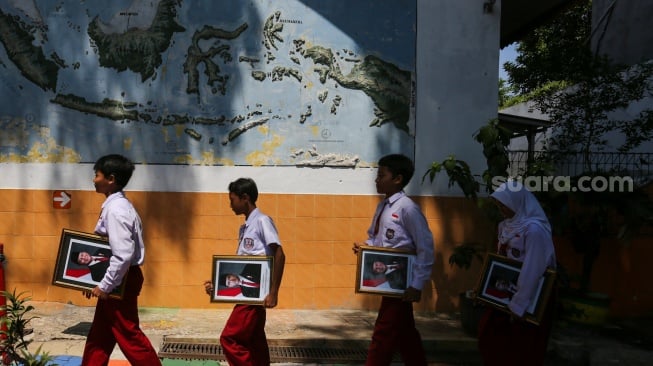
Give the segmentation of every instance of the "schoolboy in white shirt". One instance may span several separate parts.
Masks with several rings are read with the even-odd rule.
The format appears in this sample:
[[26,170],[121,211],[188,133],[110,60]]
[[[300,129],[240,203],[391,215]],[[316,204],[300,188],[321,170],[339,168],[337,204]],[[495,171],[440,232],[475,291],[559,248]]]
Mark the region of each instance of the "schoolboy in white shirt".
[[[81,366],[107,365],[116,342],[131,365],[161,366],[158,355],[148,339],[139,327],[139,320],[137,299],[143,284],[143,275],[140,267],[143,263],[145,252],[142,223],[138,214],[131,202],[127,199],[123,190],[129,181],[135,168],[133,163],[124,156],[114,154],[101,157],[94,165],[95,176],[93,180],[96,192],[106,196],[95,230],[96,234],[107,237],[112,253],[109,265],[99,285],[92,290],[84,292],[86,297],[98,297],[94,318],[86,341]],[[108,295],[124,281],[125,290],[122,299],[113,298]]]
[[[265,297],[263,305],[238,304],[234,306],[231,314],[224,327],[220,337],[221,346],[229,364],[237,366],[250,365],[254,366],[270,364],[269,350],[265,333],[266,308],[272,308],[277,305],[279,288],[282,279],[285,262],[285,255],[279,239],[277,230],[271,218],[259,210],[256,205],[258,190],[255,182],[249,178],[240,178],[229,184],[229,196],[231,208],[236,215],[244,215],[246,220],[239,231],[237,255],[273,256],[273,268],[269,294]],[[211,294],[215,291],[212,281],[205,281],[204,285],[206,293]]]
[[404,291],[403,298],[383,297],[376,321],[365,365],[372,366],[390,365],[395,351],[399,351],[405,365],[427,365],[426,358],[419,332],[415,326],[412,303],[421,301],[421,289],[429,282],[434,258],[434,241],[426,220],[418,205],[404,193],[403,189],[414,175],[414,166],[411,158],[398,154],[390,154],[379,159],[377,176],[375,180],[377,192],[384,195],[385,199],[378,205],[372,223],[367,232],[368,236],[364,243],[354,243],[353,250],[357,255],[362,245],[402,249],[416,252],[416,259],[412,270],[412,281]]

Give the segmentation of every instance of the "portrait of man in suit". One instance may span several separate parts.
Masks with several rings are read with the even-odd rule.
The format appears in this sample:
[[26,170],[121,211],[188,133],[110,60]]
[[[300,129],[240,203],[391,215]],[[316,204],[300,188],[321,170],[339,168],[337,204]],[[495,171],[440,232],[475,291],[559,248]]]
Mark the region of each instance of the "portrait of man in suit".
[[71,252],[70,257],[71,262],[84,266],[87,266],[91,274],[92,281],[100,282],[105,274],[110,262],[110,258],[112,254],[110,249],[106,248],[99,248],[92,252],[84,251],[75,251]]
[[407,267],[407,258],[399,256],[375,255],[370,255],[368,261],[365,265],[365,275],[362,282],[364,286],[381,288],[402,289],[406,289]]
[[217,292],[217,296],[231,296],[236,297],[241,296],[251,298],[260,298],[261,264],[250,263],[245,265],[240,273],[225,273],[220,276]]

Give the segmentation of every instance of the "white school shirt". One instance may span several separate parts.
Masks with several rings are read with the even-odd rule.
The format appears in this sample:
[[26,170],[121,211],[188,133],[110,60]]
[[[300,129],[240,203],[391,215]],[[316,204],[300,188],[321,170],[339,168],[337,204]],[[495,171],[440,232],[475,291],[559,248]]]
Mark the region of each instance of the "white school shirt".
[[257,207],[249,215],[245,223],[240,227],[239,236],[239,242],[237,252],[238,255],[249,255],[270,256],[273,254],[269,245],[274,243],[281,245],[276,228],[271,218],[263,213]]
[[132,203],[128,200],[123,192],[119,191],[108,196],[102,205],[102,210],[95,229],[96,234],[107,237],[112,253],[109,266],[104,277],[98,286],[104,293],[110,293],[121,283],[130,266],[143,264],[145,251],[142,233],[142,222]]
[[[416,252],[416,258],[412,270],[412,280],[409,286],[421,291],[430,277],[434,260],[434,240],[425,217],[417,204],[401,190],[378,204],[372,223],[367,232],[369,236],[365,243],[372,246],[401,249]],[[378,233],[374,236],[374,231],[379,213],[380,215]]]
[[[522,267],[517,283],[517,291],[513,296],[508,306],[510,310],[519,316],[523,316],[526,311],[535,297],[539,282],[547,268],[556,268],[555,250],[553,244],[550,234],[539,225],[532,223],[526,226],[522,233],[516,235],[508,240],[505,244],[505,255],[510,258],[523,262]],[[499,243],[499,253],[503,254],[502,243]],[[499,231],[501,229],[502,221],[499,225]]]

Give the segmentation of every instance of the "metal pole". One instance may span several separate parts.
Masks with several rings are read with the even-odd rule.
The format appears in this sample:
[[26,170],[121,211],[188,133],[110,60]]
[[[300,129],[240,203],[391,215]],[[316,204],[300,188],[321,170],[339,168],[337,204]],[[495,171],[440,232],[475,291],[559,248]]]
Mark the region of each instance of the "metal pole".
[[[4,294],[0,294],[0,319],[3,320],[0,328],[3,332],[0,337],[3,342],[6,339],[7,325],[5,322],[6,318],[6,297]],[[4,251],[4,244],[0,242],[0,291],[5,291],[5,287],[4,264],[5,260]],[[8,365],[10,361],[5,352],[2,352],[1,357],[3,365]]]

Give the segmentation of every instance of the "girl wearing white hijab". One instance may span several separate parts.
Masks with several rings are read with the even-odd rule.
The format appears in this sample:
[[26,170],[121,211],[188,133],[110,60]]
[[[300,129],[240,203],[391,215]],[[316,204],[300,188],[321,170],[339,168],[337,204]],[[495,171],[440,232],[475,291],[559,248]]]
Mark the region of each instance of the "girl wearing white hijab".
[[490,308],[484,315],[479,328],[479,346],[485,365],[542,365],[553,319],[554,296],[550,297],[546,312],[539,326],[523,321],[522,318],[533,301],[541,278],[548,268],[555,268],[556,262],[550,224],[541,206],[533,194],[517,181],[507,181],[500,186],[490,195],[505,218],[498,226],[498,253],[523,263],[517,283],[517,290],[509,302],[510,315]]
[[534,195],[520,183],[516,181],[508,181],[500,186],[491,196],[495,201],[505,218],[498,226],[498,253],[523,262],[522,268],[518,282],[518,290],[508,306],[517,316],[522,317],[535,295],[539,280],[548,268],[555,268],[555,251],[552,240],[550,224],[543,210]]

